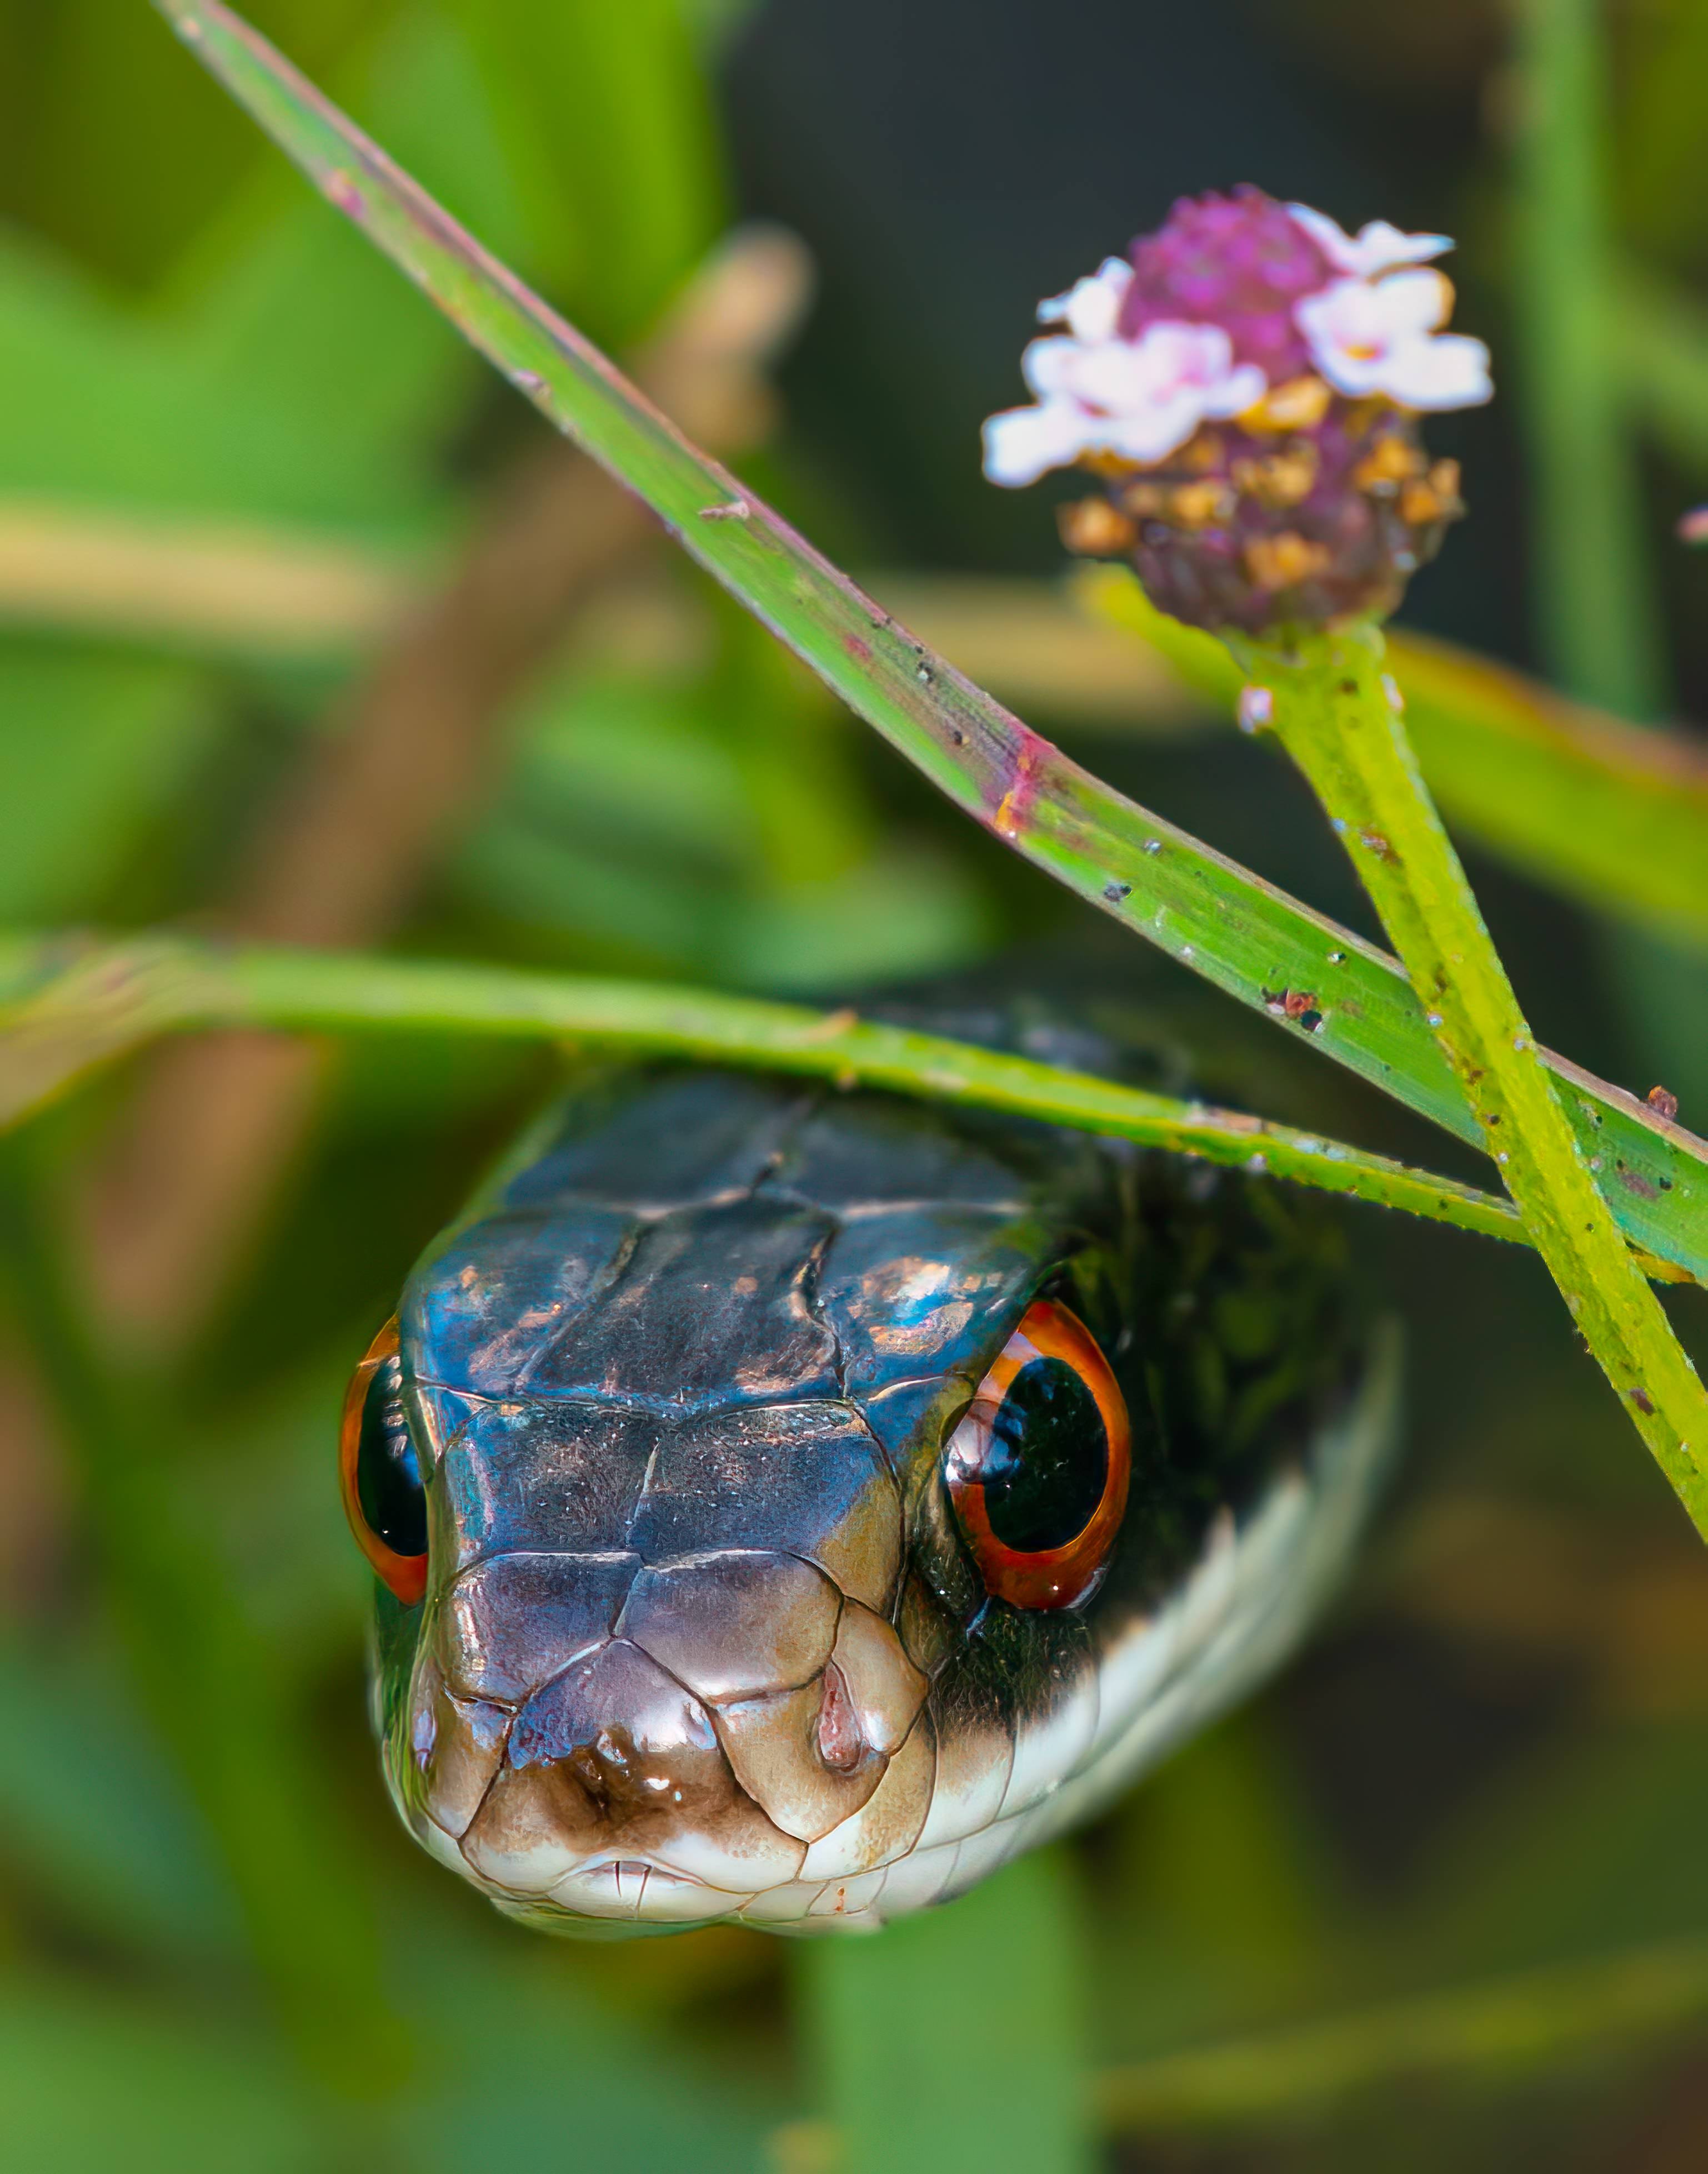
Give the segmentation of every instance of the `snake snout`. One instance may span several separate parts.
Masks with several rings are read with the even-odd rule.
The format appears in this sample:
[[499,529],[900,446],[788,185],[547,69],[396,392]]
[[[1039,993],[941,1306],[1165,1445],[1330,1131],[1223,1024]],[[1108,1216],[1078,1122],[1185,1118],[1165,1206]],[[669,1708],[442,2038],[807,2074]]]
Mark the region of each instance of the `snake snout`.
[[489,1788],[462,1839],[462,1857],[478,1875],[511,1891],[552,1895],[572,1906],[588,1906],[584,1874],[601,1870],[600,1895],[613,1907],[622,1899],[605,1891],[614,1865],[647,1864],[675,1875],[685,1889],[697,1882],[722,1891],[722,1906],[792,1875],[803,1852],[737,1787],[705,1706],[629,1640],[617,1637],[584,1654],[529,1697],[515,1717]]
[[777,1551],[721,1549],[645,1566],[633,1555],[512,1555],[479,1564],[457,1578],[440,1611],[435,1652],[417,1672],[415,1762],[424,1810],[476,1879],[512,1895],[546,1898],[580,1914],[682,1919],[723,1913],[826,1869],[840,1873],[911,1847],[927,1811],[934,1766],[928,1723],[919,1720],[927,1687],[889,1625],[804,1559]]

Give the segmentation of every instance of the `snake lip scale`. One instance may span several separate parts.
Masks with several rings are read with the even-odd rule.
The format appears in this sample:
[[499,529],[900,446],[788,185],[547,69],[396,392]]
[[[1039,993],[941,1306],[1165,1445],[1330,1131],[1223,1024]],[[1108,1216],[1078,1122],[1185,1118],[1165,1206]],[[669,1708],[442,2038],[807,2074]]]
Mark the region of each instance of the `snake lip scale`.
[[[654,1064],[585,1076],[418,1267],[353,1386],[345,1427],[346,1505],[376,1570],[375,1711],[387,1782],[401,1816],[430,1852],[527,1923],[592,1938],[665,1931],[722,1918],[792,1934],[866,1928],[960,1892],[1015,1854],[1079,1821],[1270,1669],[1296,1640],[1354,1539],[1395,1428],[1396,1338],[1359,1311],[1333,1212],[1271,1182],[1029,1122],[754,1074]],[[1099,1044],[1100,1068],[1172,1085],[1184,1060],[1154,1027]],[[951,1022],[957,1033],[1044,1050],[1011,1007]]]

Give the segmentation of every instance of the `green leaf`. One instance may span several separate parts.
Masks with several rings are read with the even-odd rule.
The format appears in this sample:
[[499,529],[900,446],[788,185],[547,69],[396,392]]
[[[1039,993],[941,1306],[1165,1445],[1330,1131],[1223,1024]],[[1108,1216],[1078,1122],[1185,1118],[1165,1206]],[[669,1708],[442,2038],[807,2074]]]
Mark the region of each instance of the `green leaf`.
[[[313,180],[549,418],[645,500],[693,555],[957,804],[1060,880],[1245,1003],[1274,1013],[1287,992],[1316,998],[1314,1046],[1467,1139],[1477,1131],[1397,964],[1102,785],[918,643],[722,468],[690,446],[590,344],[489,255],[284,60],[218,0],[155,0],[181,36]],[[1708,1257],[1708,1147],[1648,1117],[1635,1101],[1550,1059],[1570,1087],[1570,1115],[1591,1152],[1636,1181],[1609,1190],[1626,1232],[1665,1257]]]
[[70,917],[98,911],[116,870],[166,808],[209,746],[217,721],[199,670],[169,662],[82,650],[58,641],[0,638],[0,804],[14,812],[0,870],[0,911],[14,918]]

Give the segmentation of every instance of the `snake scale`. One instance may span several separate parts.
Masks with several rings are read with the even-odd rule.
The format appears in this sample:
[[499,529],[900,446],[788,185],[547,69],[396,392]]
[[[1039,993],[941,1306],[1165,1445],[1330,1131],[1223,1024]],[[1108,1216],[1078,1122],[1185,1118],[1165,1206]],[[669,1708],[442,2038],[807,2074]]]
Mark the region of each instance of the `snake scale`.
[[[342,1443],[346,1506],[377,1577],[373,1705],[389,1791],[424,1847],[515,1917],[552,1930],[607,1939],[727,1920],[792,1934],[869,1927],[960,1893],[1009,1858],[1082,1820],[1272,1668],[1296,1640],[1349,1549],[1395,1430],[1396,1338],[1359,1304],[1335,1214],[1300,1190],[1033,1122],[755,1073],[647,1063],[585,1073],[416,1270],[351,1385]],[[1168,1033],[1141,1022],[1115,1033],[1006,1000],[911,1022],[1177,1090],[1187,1072]]]

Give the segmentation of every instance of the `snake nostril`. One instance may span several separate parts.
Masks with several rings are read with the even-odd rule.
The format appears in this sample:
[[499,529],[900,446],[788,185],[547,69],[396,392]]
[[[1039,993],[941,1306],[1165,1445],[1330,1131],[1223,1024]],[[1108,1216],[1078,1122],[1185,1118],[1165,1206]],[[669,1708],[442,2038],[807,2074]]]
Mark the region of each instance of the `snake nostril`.
[[846,1680],[835,1662],[825,1665],[817,1733],[819,1751],[825,1765],[835,1771],[850,1772],[857,1766],[868,1749]]

